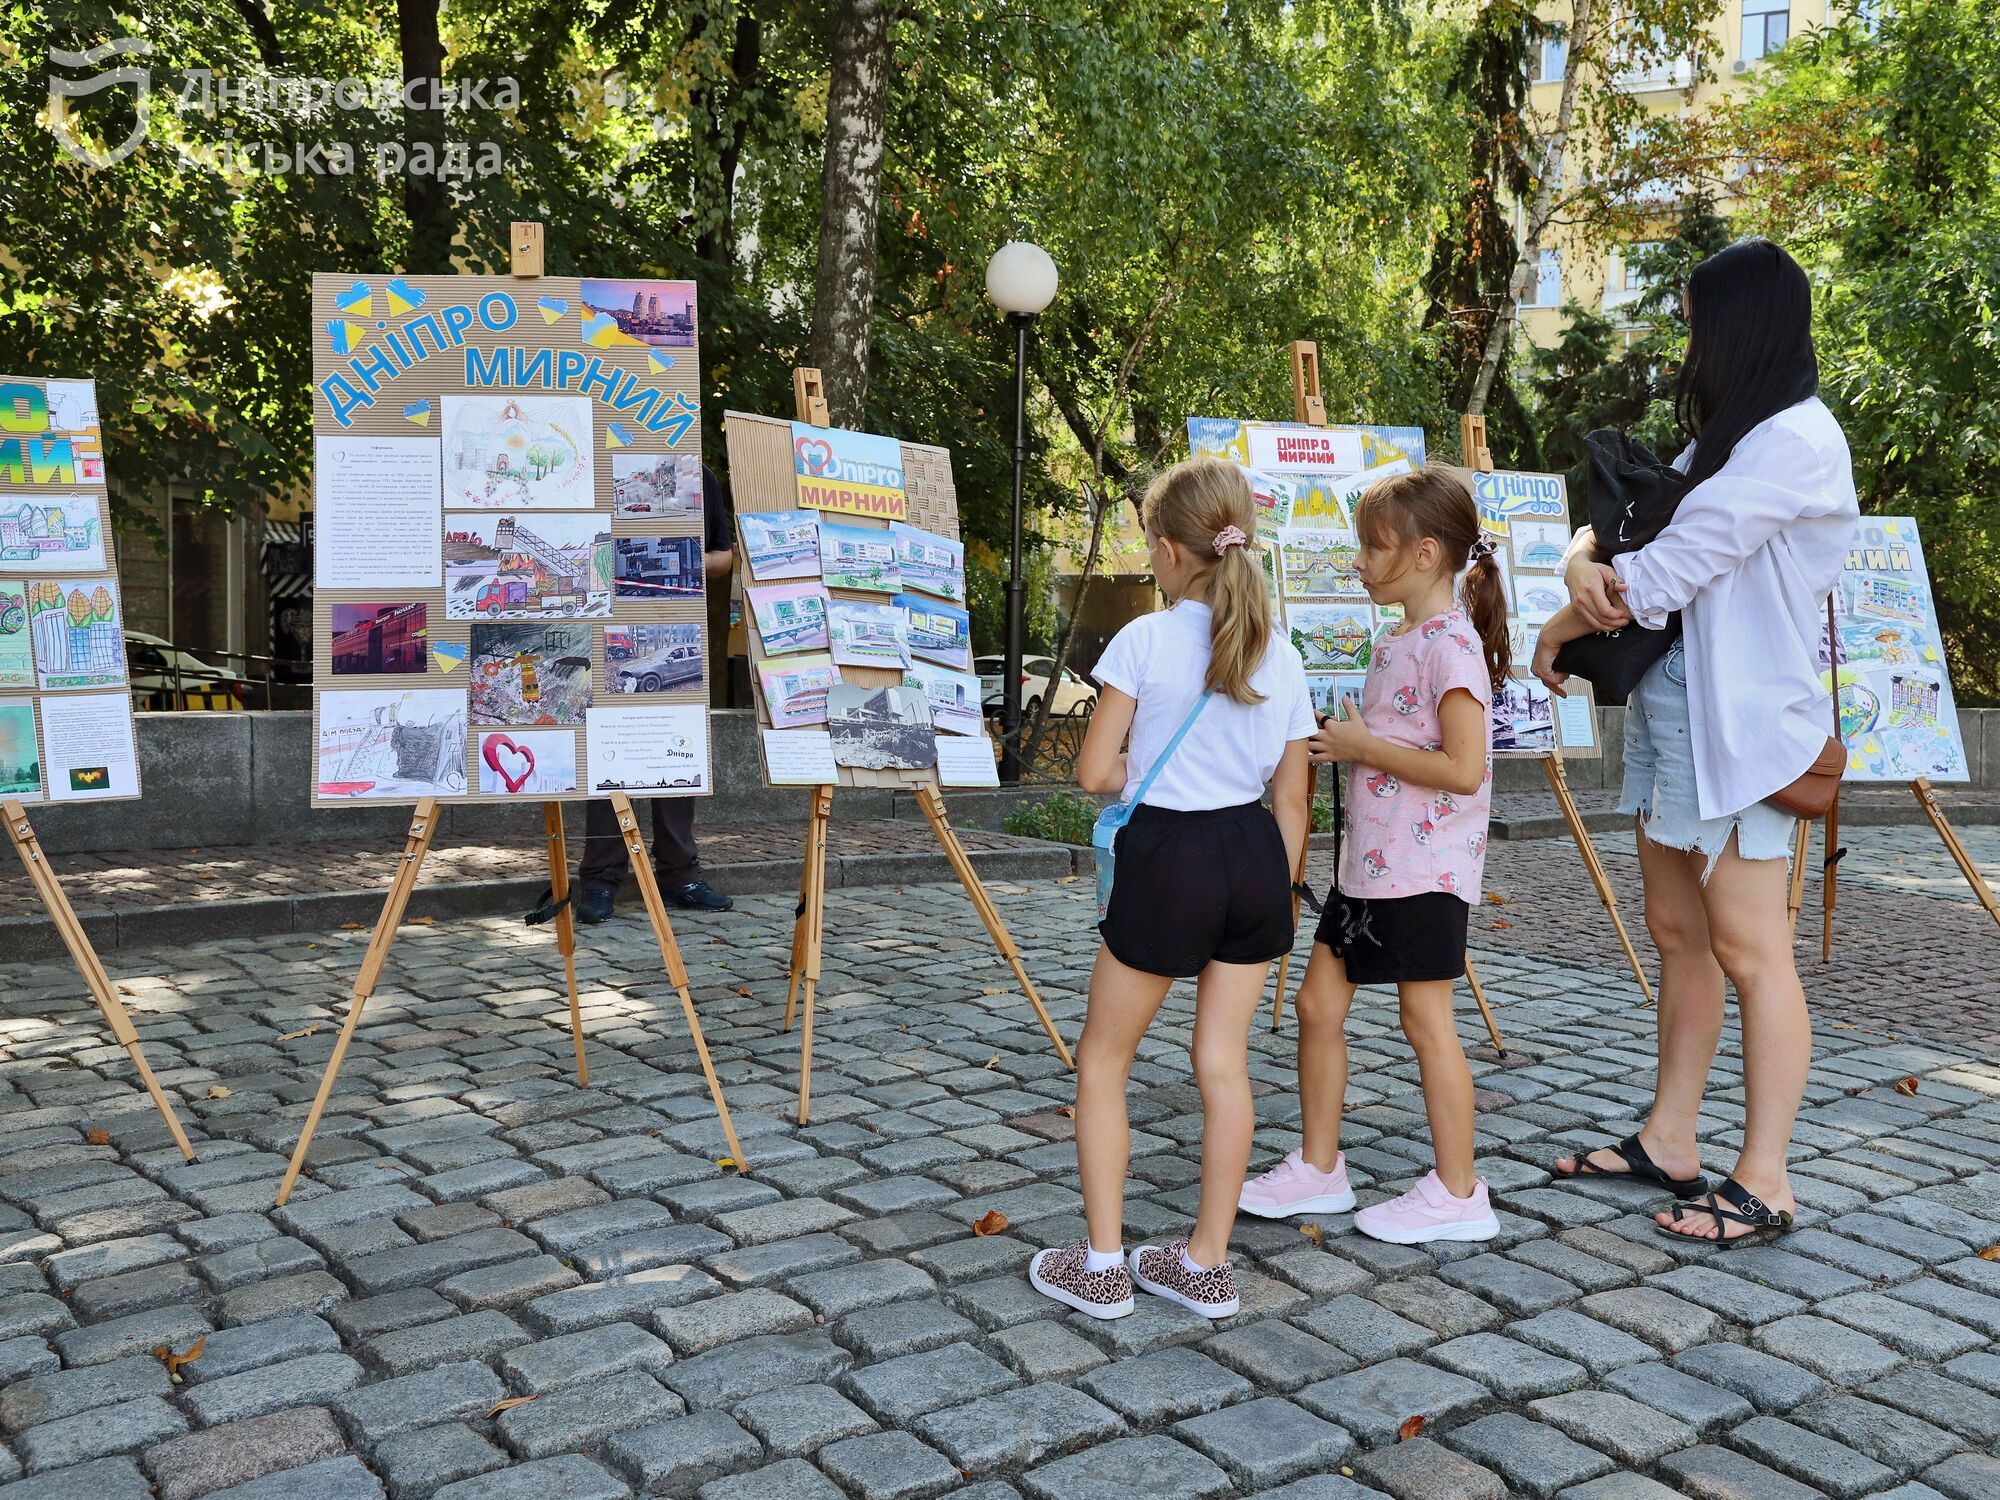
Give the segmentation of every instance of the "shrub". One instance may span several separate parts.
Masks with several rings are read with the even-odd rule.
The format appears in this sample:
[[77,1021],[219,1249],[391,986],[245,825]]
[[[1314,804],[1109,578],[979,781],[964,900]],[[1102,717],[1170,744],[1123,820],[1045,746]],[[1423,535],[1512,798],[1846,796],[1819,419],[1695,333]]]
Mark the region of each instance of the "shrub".
[[1004,831],[1015,835],[1080,846],[1088,846],[1099,809],[1096,802],[1070,791],[1059,791],[1039,801],[1018,806],[1009,812],[1003,820]]

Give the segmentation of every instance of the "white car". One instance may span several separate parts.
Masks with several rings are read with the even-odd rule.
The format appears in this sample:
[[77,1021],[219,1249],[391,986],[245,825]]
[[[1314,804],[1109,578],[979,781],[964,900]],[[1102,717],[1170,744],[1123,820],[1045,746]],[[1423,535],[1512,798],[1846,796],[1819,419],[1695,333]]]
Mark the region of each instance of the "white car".
[[[1090,681],[1071,669],[1063,668],[1056,682],[1049,710],[1051,715],[1087,715],[1094,709],[1098,691]],[[1022,708],[1025,719],[1034,716],[1043,697],[1048,695],[1051,675],[1056,665],[1052,657],[1037,655],[1022,658]],[[982,708],[990,715],[999,712],[1002,702],[1002,683],[1003,657],[994,655],[975,658],[974,667],[982,681]]]
[[249,680],[231,669],[216,667],[154,635],[128,629],[123,633],[128,665],[128,684],[135,700],[134,708],[147,711],[188,710],[237,710],[245,707],[253,687]]

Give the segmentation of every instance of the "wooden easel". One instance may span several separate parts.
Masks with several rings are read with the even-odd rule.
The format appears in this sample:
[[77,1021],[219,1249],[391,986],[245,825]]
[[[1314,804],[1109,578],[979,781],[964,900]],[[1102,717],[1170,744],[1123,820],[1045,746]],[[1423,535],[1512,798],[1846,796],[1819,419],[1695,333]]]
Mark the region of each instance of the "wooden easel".
[[[1654,1003],[1654,993],[1619,911],[1616,896],[1570,790],[1560,749],[1537,758],[1598,895],[1614,927],[1631,969],[1641,988],[1646,1006]],[[1494,468],[1483,415],[1464,414],[1460,417],[1462,454],[1467,467],[1488,473]]]
[[[1296,340],[1289,348],[1294,392],[1294,421],[1315,426],[1327,426],[1316,346],[1314,341]],[[1295,931],[1300,913],[1300,890],[1305,886],[1307,858],[1310,850],[1311,814],[1316,801],[1316,768],[1309,766],[1306,794],[1307,815],[1306,829],[1294,878],[1291,912]],[[1504,1058],[1506,1049],[1484,991],[1468,955],[1465,972],[1474,997],[1496,1051]],[[1273,1006],[1272,1031],[1281,1029],[1291,954],[1289,950],[1279,959]]]
[[[435,797],[419,800],[408,828],[405,848],[357,977],[348,1012],[276,1198],[278,1206],[288,1202],[368,997],[373,993],[436,829],[439,804]],[[609,799],[666,968],[678,995],[722,1128],[739,1172],[750,1169],[734,1130],[691,998],[688,978],[631,802],[624,792],[612,792]],[[564,965],[579,1086],[589,1086],[574,955],[575,938],[562,803],[548,800],[543,805],[550,872],[551,897],[558,947]],[[511,274],[526,279],[543,273],[543,232],[540,223],[514,222],[510,239]]]
[[[834,786],[814,786],[791,954],[784,1030],[791,1031],[795,1017],[802,1017],[798,1119],[803,1126],[809,1118],[814,1001],[821,975],[825,906],[825,862]],[[942,793],[937,785],[919,785],[914,792],[932,830],[997,949],[1013,971],[1064,1066],[1074,1070],[1074,1059],[1025,969],[1015,943],[946,816]],[[817,426],[830,425],[819,369],[800,368],[793,371],[796,419]]]
[[26,867],[29,877],[117,1043],[128,1052],[140,1080],[162,1117],[178,1149],[190,1163],[197,1157],[170,1103],[147,1062],[133,1024],[48,861],[31,826],[23,802],[10,798],[0,804],[10,840]]

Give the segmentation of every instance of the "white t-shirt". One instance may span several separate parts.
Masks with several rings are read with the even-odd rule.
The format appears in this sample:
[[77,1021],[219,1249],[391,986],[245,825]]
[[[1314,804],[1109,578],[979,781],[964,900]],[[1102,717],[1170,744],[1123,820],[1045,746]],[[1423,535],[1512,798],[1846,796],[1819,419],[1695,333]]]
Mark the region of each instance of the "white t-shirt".
[[[1238,806],[1260,800],[1288,742],[1311,737],[1316,723],[1299,653],[1275,622],[1264,659],[1252,675],[1251,686],[1265,698],[1256,705],[1241,704],[1218,692],[1212,697],[1145,796],[1145,804],[1171,810],[1198,811]],[[1211,612],[1205,603],[1188,600],[1128,623],[1109,644],[1093,672],[1100,683],[1131,695],[1137,704],[1130,740],[1124,796],[1134,793],[1200,696],[1211,655]]]

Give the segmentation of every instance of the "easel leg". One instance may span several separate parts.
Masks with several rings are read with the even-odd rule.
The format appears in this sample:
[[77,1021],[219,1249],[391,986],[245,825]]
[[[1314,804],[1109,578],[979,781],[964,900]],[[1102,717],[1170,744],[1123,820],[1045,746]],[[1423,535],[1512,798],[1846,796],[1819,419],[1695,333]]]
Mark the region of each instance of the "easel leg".
[[1631,969],[1641,987],[1645,1004],[1652,1005],[1654,994],[1619,911],[1614,891],[1570,791],[1560,754],[1542,756],[1542,767],[1599,897],[1612,922]]
[[1012,938],[946,817],[942,796],[936,787],[918,787],[917,796],[933,831],[1003,958],[1007,961],[1034,1008],[1045,1031],[1066,1068],[1075,1069],[1074,1060],[1026,972]]
[[161,1115],[178,1149],[189,1162],[196,1155],[169,1101],[147,1063],[131,1020],[49,863],[20,801],[9,799],[1,806],[10,838],[56,928],[117,1043],[125,1049],[132,1060],[138,1078]]
[[1790,930],[1795,940],[1798,919],[1802,908],[1805,878],[1805,862],[1808,855],[1811,825],[1806,819],[1799,819],[1795,837],[1788,900]]
[[[803,1013],[798,1120],[801,1125],[808,1123],[815,996],[821,975],[824,916],[825,867],[833,789],[830,785],[814,788],[802,877],[802,897],[795,925],[791,994],[803,998]],[[788,996],[786,1027],[789,1031],[793,1015],[792,998]]]
[[2000,903],[1970,858],[1944,813],[1927,778],[1919,778],[1911,783],[1912,790],[1964,877],[1987,912],[1996,922],[2000,922]]
[[1837,865],[1841,854],[1838,839],[1839,815],[1839,790],[1837,786],[1833,798],[1826,814],[1824,863],[1823,868],[1823,907],[1822,962],[1830,961],[1831,938],[1837,894]]
[[747,1173],[750,1167],[738,1141],[689,991],[688,978],[631,802],[624,792],[612,792],[610,800],[635,878],[645,903],[668,974],[677,991],[685,1017],[721,1125],[738,1171]]
[[1506,1050],[1494,1017],[1472,963],[1468,957],[1465,970],[1466,976],[1490,1037],[1496,1050],[1502,1057],[1506,1057]]
[[[1309,766],[1306,793],[1306,823],[1294,880],[1291,904],[1292,926],[1295,934],[1302,905],[1298,891],[1306,882],[1306,867],[1312,833],[1312,815],[1316,800],[1316,768]],[[1271,1028],[1274,1033],[1281,1030],[1291,954],[1288,949],[1280,958],[1277,966]]]
[[544,806],[550,868],[551,898],[557,909],[556,936],[564,965],[579,1086],[588,1087],[588,1073],[575,963],[575,927],[573,911],[568,903],[569,883],[562,803],[549,800]]
[[376,985],[436,829],[438,803],[436,798],[424,798],[417,804],[407,832],[405,848],[357,976],[348,1011],[275,1200],[279,1207],[286,1203],[300,1174],[315,1132],[337,1080],[337,1076],[366,1003]]

